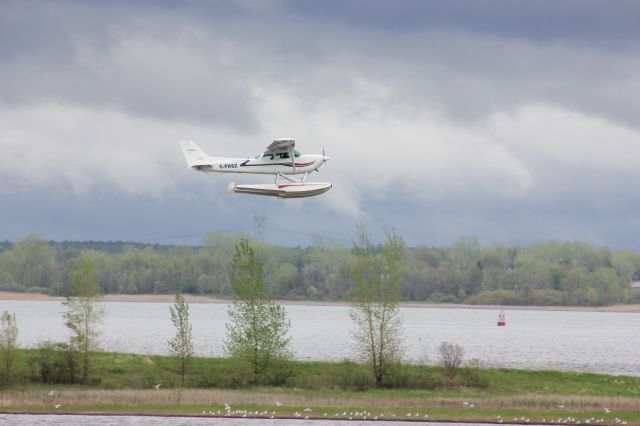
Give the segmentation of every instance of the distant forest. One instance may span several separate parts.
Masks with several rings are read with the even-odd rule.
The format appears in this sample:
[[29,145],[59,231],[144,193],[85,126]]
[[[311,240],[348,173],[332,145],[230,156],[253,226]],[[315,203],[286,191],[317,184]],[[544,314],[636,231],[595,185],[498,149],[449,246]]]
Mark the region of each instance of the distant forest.
[[[462,237],[450,247],[408,247],[404,261],[403,300],[408,301],[425,301],[443,303],[597,306],[640,301],[640,294],[634,293],[629,284],[640,277],[640,254],[630,250],[617,250],[575,242],[545,242],[527,246],[513,245],[482,246],[475,237]],[[164,294],[178,292],[209,295],[226,298],[232,296],[230,284],[230,260],[241,235],[213,233],[204,237],[202,246],[155,245],[118,242],[48,242],[38,236],[30,236],[21,241],[0,243],[0,290],[69,295],[71,272],[79,267],[78,256],[85,252],[93,259],[98,281],[103,293]],[[350,247],[321,243],[305,248],[281,247],[258,241],[252,241],[264,264],[267,285],[273,296],[280,299],[331,300],[349,300],[353,282],[351,272],[354,256]]]

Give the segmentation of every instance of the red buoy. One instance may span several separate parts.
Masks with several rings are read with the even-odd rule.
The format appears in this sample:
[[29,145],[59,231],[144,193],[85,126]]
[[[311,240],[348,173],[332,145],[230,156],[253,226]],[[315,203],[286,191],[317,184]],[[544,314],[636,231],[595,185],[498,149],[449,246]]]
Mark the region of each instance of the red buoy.
[[506,326],[506,319],[504,311],[500,311],[497,325],[500,326]]

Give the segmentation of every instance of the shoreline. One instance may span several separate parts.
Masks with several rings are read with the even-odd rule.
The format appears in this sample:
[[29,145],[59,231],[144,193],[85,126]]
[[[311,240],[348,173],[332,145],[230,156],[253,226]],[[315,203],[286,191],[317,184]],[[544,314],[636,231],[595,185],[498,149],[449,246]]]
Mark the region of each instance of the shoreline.
[[[532,306],[510,305],[478,305],[417,302],[412,302],[403,302],[399,305],[404,308],[449,309],[510,310],[562,311],[591,312],[634,313],[640,313],[640,304],[626,304],[596,307],[570,306]],[[104,302],[123,302],[170,303],[174,302],[174,294],[108,294],[101,297]],[[0,291],[0,300],[31,301],[63,301],[67,298],[60,296],[51,296],[41,293],[27,293]],[[276,300],[278,304],[287,305],[320,306],[348,306],[349,302],[341,301],[280,300]],[[228,304],[232,300],[208,296],[184,294],[186,300],[190,303]]]
[[[159,414],[128,412],[30,412],[4,412],[0,411],[0,415],[49,416],[47,415],[60,416],[78,416],[101,417],[138,417],[161,418],[196,419],[227,419],[272,420],[288,420],[303,421],[308,420],[332,422],[333,421],[353,421],[398,422],[408,423],[425,422],[437,424],[472,424],[495,425],[502,424],[507,425],[516,425],[527,424],[526,422],[518,423],[514,422],[506,423],[497,423],[499,422],[469,420],[465,419],[459,420],[413,418],[394,418],[374,419],[370,418],[346,420],[332,417],[310,416],[306,419],[304,417],[286,416],[270,417],[272,416],[245,416],[233,415],[225,416],[216,414],[212,415],[203,414],[199,415],[193,414]],[[547,423],[554,426],[568,423]]]

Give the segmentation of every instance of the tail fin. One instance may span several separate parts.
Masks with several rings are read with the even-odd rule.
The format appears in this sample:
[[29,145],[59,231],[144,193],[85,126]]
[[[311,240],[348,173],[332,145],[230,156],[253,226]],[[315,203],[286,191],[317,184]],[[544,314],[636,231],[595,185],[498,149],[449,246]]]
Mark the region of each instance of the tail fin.
[[189,168],[193,168],[200,169],[210,165],[210,160],[208,155],[198,146],[194,142],[190,140],[183,140],[179,142],[182,149],[183,153]]

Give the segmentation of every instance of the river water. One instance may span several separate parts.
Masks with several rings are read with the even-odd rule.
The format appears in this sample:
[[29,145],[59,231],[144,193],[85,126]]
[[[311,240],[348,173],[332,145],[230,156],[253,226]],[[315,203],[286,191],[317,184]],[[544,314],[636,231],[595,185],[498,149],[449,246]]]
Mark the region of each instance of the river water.
[[[615,374],[640,375],[640,314],[603,312],[514,310],[506,312],[507,327],[496,327],[498,310],[403,307],[405,356],[410,361],[438,362],[437,347],[443,341],[455,342],[464,348],[466,360],[477,359],[486,366],[604,372]],[[106,314],[102,327],[103,335],[102,348],[106,350],[150,354],[168,354],[167,341],[175,332],[169,316],[169,303],[145,302],[103,302]],[[351,326],[348,306],[302,305],[284,305],[291,321],[290,333],[296,359],[331,360],[355,359],[350,332]],[[19,329],[19,344],[24,347],[31,347],[44,340],[65,340],[68,336],[61,314],[65,309],[60,301],[16,301],[0,300],[0,311],[16,312]],[[215,303],[191,303],[190,310],[195,350],[198,355],[223,355],[227,305]]]

